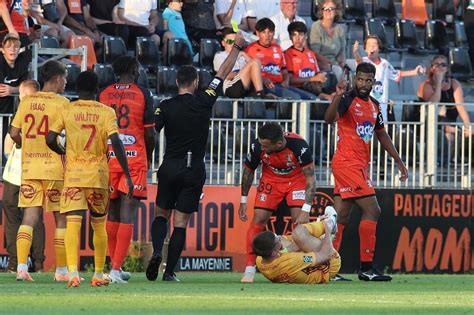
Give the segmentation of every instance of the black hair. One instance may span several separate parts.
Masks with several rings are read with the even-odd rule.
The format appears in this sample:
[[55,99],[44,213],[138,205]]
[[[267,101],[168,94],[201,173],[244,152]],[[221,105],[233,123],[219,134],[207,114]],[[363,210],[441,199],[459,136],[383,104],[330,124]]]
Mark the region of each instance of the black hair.
[[92,71],[83,71],[78,75],[76,85],[76,89],[77,93],[84,92],[90,93],[94,93],[97,91],[98,87],[98,77],[96,73]]
[[273,232],[267,231],[263,231],[255,236],[252,242],[252,248],[255,255],[260,256],[263,258],[267,258],[271,257],[273,251],[275,246],[275,235]]
[[127,74],[132,76],[136,70],[139,66],[139,63],[137,59],[133,57],[124,55],[117,58],[112,64],[115,74],[119,77],[124,74]]
[[307,33],[307,29],[306,25],[302,22],[298,21],[296,21],[289,24],[287,29],[290,36],[291,38],[292,33],[295,32],[301,33],[302,32],[306,34]]
[[365,62],[363,62],[359,64],[356,69],[356,74],[359,72],[367,73],[372,74],[375,76],[376,70],[375,66],[373,64]]
[[43,82],[47,82],[52,80],[53,79],[57,76],[64,76],[66,73],[66,69],[65,65],[60,62],[56,60],[49,60],[41,67],[40,74],[43,81]]
[[220,37],[221,41],[224,40],[225,37],[230,34],[236,34],[236,33],[233,29],[229,27],[226,27],[221,30],[221,35]]
[[256,31],[261,32],[266,31],[264,30],[268,29],[272,32],[276,31],[275,30],[275,25],[273,21],[268,18],[263,18],[259,20],[256,23],[255,27]]
[[268,122],[261,126],[258,130],[258,137],[261,139],[265,139],[270,140],[272,144],[273,144],[279,141],[282,141],[284,136],[283,133],[282,127],[278,123],[272,122]]
[[177,72],[177,78],[178,86],[181,87],[187,87],[191,86],[194,81],[198,78],[198,74],[196,69],[194,66],[188,65],[182,65]]

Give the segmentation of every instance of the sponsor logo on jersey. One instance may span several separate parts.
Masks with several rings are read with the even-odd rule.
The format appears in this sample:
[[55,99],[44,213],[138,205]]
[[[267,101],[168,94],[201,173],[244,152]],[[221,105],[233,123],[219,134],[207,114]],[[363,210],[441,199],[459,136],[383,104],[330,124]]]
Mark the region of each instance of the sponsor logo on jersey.
[[50,190],[46,190],[45,195],[49,200],[49,201],[54,202],[59,202],[60,200],[61,192],[59,190],[55,189],[48,189]]
[[281,70],[279,65],[272,64],[268,64],[266,65],[262,65],[262,72],[268,73],[276,75],[280,75],[281,71]]
[[209,87],[210,88],[216,90],[219,85],[221,81],[220,79],[216,78],[215,78],[210,82]]
[[304,255],[303,258],[303,262],[306,263],[312,263],[313,259],[313,257],[311,256]]
[[339,192],[351,192],[352,190],[352,188],[350,187],[343,187],[339,189]]
[[20,186],[20,191],[24,198],[28,199],[32,199],[36,192],[36,190],[33,186],[25,184]]
[[95,206],[100,206],[102,205],[104,201],[104,197],[103,194],[98,193],[94,192],[87,197],[88,203],[89,203]]
[[136,143],[136,139],[135,136],[126,134],[119,134],[119,137],[123,144],[124,145],[132,145]]
[[296,190],[298,191],[293,191],[292,194],[292,200],[305,200],[305,191],[303,190]]
[[69,199],[75,201],[79,200],[82,198],[77,194],[81,191],[80,190],[79,188],[64,188],[63,192],[63,196],[64,196],[66,200]]
[[114,89],[121,90],[125,90],[130,88],[130,85],[116,85],[115,84]]
[[356,133],[365,143],[369,143],[371,140],[373,135],[374,125],[368,121],[366,121],[361,124],[357,123],[356,129]]
[[304,68],[306,69],[301,69],[299,72],[299,77],[306,78],[311,77],[315,75],[315,71],[314,70],[309,68]]
[[265,200],[266,202],[266,195],[264,194],[260,194],[259,196],[259,200],[264,202]]

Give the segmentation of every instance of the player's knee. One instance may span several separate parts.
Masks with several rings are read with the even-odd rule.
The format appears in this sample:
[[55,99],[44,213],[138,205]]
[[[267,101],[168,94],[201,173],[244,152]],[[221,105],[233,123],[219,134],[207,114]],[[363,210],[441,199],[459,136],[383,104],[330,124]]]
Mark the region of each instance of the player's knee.
[[350,213],[346,213],[342,212],[337,214],[337,223],[345,225],[348,224],[350,217]]
[[307,229],[301,224],[299,224],[293,229],[292,234],[293,240],[296,242],[304,240],[308,233]]
[[171,215],[171,211],[166,210],[159,207],[156,207],[155,210],[155,217],[156,217],[160,216],[166,218],[164,219],[169,220]]

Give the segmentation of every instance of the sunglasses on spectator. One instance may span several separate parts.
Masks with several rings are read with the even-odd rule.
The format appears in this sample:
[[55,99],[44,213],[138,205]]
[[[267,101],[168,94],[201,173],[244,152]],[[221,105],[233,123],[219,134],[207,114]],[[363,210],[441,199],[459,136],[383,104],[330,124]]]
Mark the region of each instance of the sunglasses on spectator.
[[331,12],[336,10],[336,8],[334,7],[325,7],[327,8],[322,8],[322,11],[327,12]]
[[448,66],[447,63],[434,63],[433,66],[436,67],[447,67]]
[[225,39],[224,41],[228,44],[234,44],[235,42],[235,40],[233,39]]

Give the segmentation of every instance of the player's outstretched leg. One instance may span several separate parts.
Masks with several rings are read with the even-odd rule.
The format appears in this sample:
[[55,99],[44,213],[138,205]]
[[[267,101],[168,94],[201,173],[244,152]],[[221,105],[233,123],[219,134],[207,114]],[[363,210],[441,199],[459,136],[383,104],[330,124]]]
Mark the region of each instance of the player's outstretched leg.
[[94,233],[93,237],[94,251],[94,259],[95,271],[91,281],[91,285],[95,287],[100,286],[107,286],[110,282],[108,278],[104,277],[103,271],[105,264],[107,249],[107,243],[106,220],[106,216],[100,216],[96,214],[91,214],[91,225],[93,229]]
[[168,225],[169,211],[157,207],[156,212],[156,216],[152,224],[151,229],[151,233],[153,245],[153,254],[150,260],[146,269],[146,275],[147,279],[151,281],[155,281],[158,276],[159,268],[163,258],[162,253],[163,245],[168,233]]
[[250,283],[254,282],[254,279],[256,271],[256,257],[252,249],[252,242],[255,236],[261,232],[265,230],[266,226],[263,224],[252,222],[247,231],[246,242],[246,253],[247,251],[246,260],[246,267],[243,275],[241,279],[241,283]]

